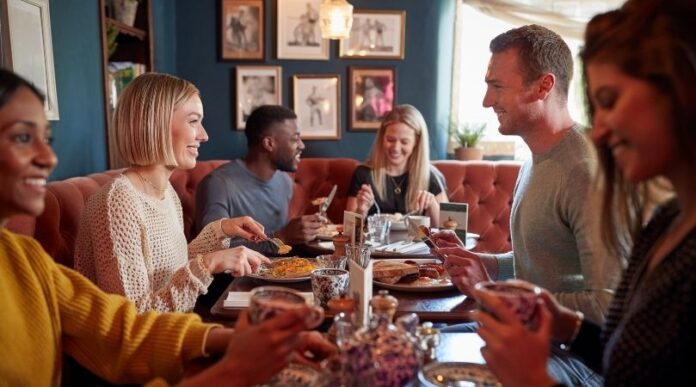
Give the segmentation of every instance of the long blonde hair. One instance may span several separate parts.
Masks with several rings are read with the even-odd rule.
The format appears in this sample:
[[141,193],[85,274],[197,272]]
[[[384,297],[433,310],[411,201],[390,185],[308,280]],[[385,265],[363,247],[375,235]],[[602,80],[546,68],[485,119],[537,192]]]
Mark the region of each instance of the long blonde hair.
[[415,132],[416,139],[413,151],[407,162],[408,180],[408,187],[406,195],[406,202],[408,206],[420,190],[428,190],[430,174],[429,139],[427,126],[421,113],[412,104],[396,105],[395,108],[383,118],[366,165],[371,168],[372,179],[378,195],[382,198],[386,198],[386,172],[387,162],[383,144],[386,128],[392,124],[401,123],[405,124]]

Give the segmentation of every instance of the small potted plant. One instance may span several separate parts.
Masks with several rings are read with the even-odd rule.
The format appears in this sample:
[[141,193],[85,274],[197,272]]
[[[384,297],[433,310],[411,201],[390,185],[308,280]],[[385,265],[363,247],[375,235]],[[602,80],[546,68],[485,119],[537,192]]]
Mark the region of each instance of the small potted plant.
[[483,149],[478,145],[485,133],[486,123],[452,123],[450,129],[452,134],[459,146],[455,150],[455,157],[459,160],[481,160],[483,157]]

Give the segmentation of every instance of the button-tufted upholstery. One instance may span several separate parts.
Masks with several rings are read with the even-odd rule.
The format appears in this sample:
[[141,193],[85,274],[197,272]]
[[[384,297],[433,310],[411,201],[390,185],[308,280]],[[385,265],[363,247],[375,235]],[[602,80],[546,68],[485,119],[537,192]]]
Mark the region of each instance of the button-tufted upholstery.
[[434,166],[442,172],[447,182],[449,198],[451,202],[463,202],[469,204],[468,231],[481,235],[474,251],[489,252],[505,252],[511,250],[511,243],[509,227],[510,212],[512,201],[512,195],[519,170],[521,164],[514,162],[466,162],[449,160],[433,161]]
[[[470,203],[469,230],[482,235],[476,251],[502,252],[510,249],[509,226],[509,216],[512,193],[520,164],[495,162],[434,161],[433,163],[445,176],[451,201]],[[74,244],[79,225],[80,214],[88,197],[122,171],[111,170],[104,172],[49,183],[47,187],[46,206],[43,214],[38,217],[17,216],[10,219],[8,228],[21,234],[33,235],[56,261],[71,267],[73,263]],[[353,171],[359,164],[358,160],[335,158],[313,158],[301,160],[297,173],[291,174],[295,183],[289,211],[290,216],[316,212],[317,208],[310,203],[312,199],[327,195],[334,184],[338,184],[338,190],[328,213],[329,218],[336,223],[342,222],[348,189]],[[195,210],[195,193],[197,184],[212,170],[227,162],[227,160],[199,161],[193,170],[176,170],[170,180],[180,197],[183,209],[185,233],[190,240]]]

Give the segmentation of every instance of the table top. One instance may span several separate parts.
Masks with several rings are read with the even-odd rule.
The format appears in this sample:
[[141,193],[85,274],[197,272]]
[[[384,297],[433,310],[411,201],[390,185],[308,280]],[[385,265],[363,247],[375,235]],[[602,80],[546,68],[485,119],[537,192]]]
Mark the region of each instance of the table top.
[[437,349],[437,357],[435,360],[441,362],[467,362],[471,363],[486,364],[479,350],[486,344],[477,333],[440,333],[440,343]]
[[[426,293],[416,293],[391,290],[388,292],[399,300],[396,316],[412,313],[416,313],[422,321],[457,323],[469,321],[468,312],[475,308],[475,301],[468,298],[456,289],[446,291]],[[213,317],[216,321],[235,321],[242,308],[224,308],[224,301],[230,291],[249,291],[258,286],[269,285],[280,285],[304,292],[311,292],[311,285],[309,280],[297,283],[275,284],[260,280],[256,280],[248,277],[235,278],[221,295],[210,310]],[[327,319],[334,316],[327,311]],[[380,287],[374,285],[375,294]]]

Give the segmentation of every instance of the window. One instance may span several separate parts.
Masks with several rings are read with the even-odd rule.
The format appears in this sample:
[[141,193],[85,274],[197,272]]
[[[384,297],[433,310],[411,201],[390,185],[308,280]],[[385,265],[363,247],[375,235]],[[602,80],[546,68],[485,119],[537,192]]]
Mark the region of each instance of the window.
[[[516,1],[490,0],[482,7],[483,2],[462,0],[457,7],[457,21],[455,42],[453,98],[451,120],[458,122],[487,122],[486,134],[484,140],[489,146],[501,142],[514,142],[514,159],[522,160],[530,157],[529,149],[519,136],[504,136],[498,133],[498,121],[492,109],[483,108],[482,103],[486,88],[484,80],[488,62],[490,58],[489,43],[496,36],[510,29],[533,23],[544,25],[560,34],[569,46],[575,59],[574,74],[569,92],[568,103],[570,114],[576,121],[586,125],[584,101],[581,78],[581,65],[577,58],[582,42],[581,37],[585,22],[592,15],[614,7],[607,2],[575,1],[526,1],[524,5]],[[569,24],[565,25],[561,12],[573,14],[576,25]],[[586,15],[577,17],[582,11]],[[577,19],[584,20],[578,23]],[[491,154],[487,148],[486,153]]]

